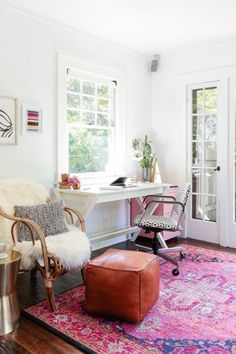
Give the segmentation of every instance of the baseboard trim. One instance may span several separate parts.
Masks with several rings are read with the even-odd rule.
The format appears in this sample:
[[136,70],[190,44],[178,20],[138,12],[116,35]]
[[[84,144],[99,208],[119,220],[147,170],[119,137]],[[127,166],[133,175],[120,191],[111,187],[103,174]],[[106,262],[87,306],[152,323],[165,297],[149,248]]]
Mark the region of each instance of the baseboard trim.
[[94,239],[94,241],[91,237],[91,244],[93,252],[95,250],[97,250],[106,247],[108,247],[116,244],[119,243],[126,241],[129,239],[128,235],[121,235],[116,237],[113,236],[107,237],[102,237]]

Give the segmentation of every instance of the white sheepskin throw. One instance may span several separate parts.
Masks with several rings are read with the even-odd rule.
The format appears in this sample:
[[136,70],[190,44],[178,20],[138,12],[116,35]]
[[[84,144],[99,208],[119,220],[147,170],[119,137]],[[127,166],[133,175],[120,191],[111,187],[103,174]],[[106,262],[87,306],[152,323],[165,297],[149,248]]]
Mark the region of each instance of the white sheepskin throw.
[[[14,205],[32,205],[46,203],[48,196],[47,190],[42,186],[36,183],[30,181],[18,179],[0,179],[0,206],[3,211],[11,215],[14,215]],[[0,216],[0,242],[12,243],[11,234],[10,230],[11,230],[12,221],[9,220]]]
[[[85,233],[73,225],[68,225],[69,231],[61,234],[45,237],[48,251],[54,255],[58,258],[60,262],[67,271],[81,269],[87,262],[90,258],[91,252],[90,243],[88,238]],[[29,270],[33,268],[37,259],[42,266],[42,252],[41,245],[39,240],[36,240],[34,247],[31,241],[27,241],[19,242],[15,245],[13,249],[20,252],[22,256],[20,268],[25,270]]]

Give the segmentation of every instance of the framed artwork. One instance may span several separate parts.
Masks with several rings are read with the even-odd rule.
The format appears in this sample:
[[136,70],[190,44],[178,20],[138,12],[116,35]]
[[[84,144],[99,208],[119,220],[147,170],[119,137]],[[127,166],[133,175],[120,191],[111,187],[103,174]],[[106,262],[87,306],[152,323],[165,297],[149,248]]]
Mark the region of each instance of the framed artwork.
[[0,144],[5,145],[16,144],[17,142],[17,126],[16,121],[17,103],[17,99],[12,97],[4,96],[0,96]]
[[22,127],[24,127],[24,131],[28,132],[32,132],[41,133],[42,131],[42,111],[40,107],[32,106],[27,106],[29,105],[25,106],[22,106]]

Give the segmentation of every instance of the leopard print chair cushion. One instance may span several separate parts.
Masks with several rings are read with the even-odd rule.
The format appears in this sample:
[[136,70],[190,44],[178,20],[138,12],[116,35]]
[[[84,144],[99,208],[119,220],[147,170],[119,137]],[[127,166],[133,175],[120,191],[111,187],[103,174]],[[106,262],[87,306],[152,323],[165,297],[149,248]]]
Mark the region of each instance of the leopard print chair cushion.
[[175,220],[168,217],[163,216],[159,216],[147,214],[141,219],[142,215],[137,215],[134,220],[135,224],[136,224],[140,227],[146,228],[150,227],[153,228],[169,230],[173,231],[182,230],[181,226],[180,225],[177,229],[178,224],[179,223]]
[[[170,217],[153,215],[149,213],[149,206],[146,211],[142,218],[142,215],[137,215],[134,220],[135,224],[142,228],[154,228],[173,231],[182,230],[182,227],[179,225],[178,227],[178,222],[182,215],[183,207],[179,204],[174,204],[171,212]],[[190,183],[183,183],[178,186],[177,195],[175,201],[181,203],[185,208],[190,191]],[[150,211],[151,213],[151,206]]]

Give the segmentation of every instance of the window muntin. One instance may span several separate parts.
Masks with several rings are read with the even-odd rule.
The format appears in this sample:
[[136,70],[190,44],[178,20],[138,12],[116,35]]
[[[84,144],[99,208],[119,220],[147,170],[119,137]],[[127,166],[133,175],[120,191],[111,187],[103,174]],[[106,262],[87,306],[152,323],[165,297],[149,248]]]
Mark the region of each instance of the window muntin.
[[103,81],[96,77],[88,78],[79,75],[79,73],[75,76],[68,73],[67,78],[67,128],[68,134],[68,156],[69,172],[84,174],[108,173],[112,171],[112,164],[114,152],[115,124],[115,83],[111,81]]

